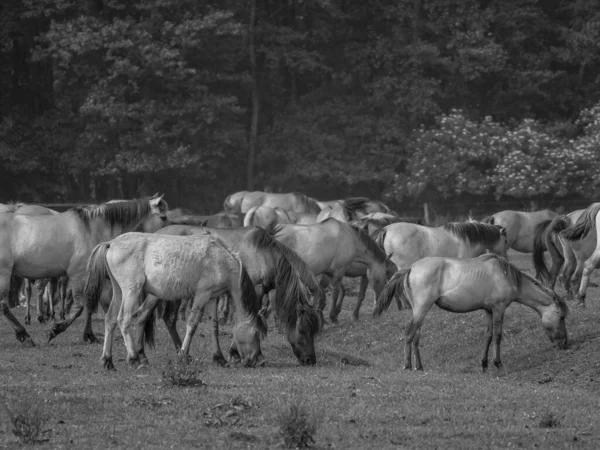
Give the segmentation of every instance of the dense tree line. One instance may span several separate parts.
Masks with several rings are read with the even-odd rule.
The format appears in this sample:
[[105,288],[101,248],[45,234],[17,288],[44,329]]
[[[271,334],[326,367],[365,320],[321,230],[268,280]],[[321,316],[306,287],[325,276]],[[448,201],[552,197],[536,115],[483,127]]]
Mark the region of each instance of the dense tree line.
[[324,199],[358,193],[407,201],[466,195],[482,197],[561,197],[572,193],[594,198],[600,136],[600,11],[595,1],[577,0],[247,0],[243,2],[182,0],[6,0],[0,7],[0,174],[3,197],[31,201],[88,201],[155,193],[157,186],[179,200],[175,203],[215,210],[226,193],[247,188],[296,189]]

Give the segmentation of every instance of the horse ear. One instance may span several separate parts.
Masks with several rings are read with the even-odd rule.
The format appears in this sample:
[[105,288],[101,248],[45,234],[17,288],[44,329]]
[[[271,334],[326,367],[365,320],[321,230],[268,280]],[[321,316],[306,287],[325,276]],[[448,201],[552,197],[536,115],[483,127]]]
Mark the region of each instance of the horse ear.
[[154,198],[155,198],[159,196],[159,193],[157,192],[151,197]]
[[393,256],[393,253],[390,253],[386,255],[386,261],[390,261],[392,256]]

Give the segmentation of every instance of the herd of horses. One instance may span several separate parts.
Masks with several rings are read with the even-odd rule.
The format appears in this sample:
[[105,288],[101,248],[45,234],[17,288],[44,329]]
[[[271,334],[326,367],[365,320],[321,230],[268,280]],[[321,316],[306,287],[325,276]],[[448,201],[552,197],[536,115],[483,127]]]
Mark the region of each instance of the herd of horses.
[[[331,286],[330,321],[337,324],[345,294],[343,278],[360,278],[358,297],[353,316],[356,321],[369,286],[374,294],[374,317],[381,315],[395,298],[399,309],[412,308],[412,317],[405,331],[405,369],[422,369],[419,347],[420,328],[433,303],[444,310],[461,313],[484,309],[487,325],[481,362],[483,371],[487,370],[489,347],[494,342],[494,365],[501,367],[500,346],[505,309],[514,301],[535,309],[548,336],[559,349],[567,346],[565,319],[568,309],[566,301],[554,291],[556,280],[561,279],[568,298],[584,306],[590,274],[600,263],[598,241],[600,202],[563,216],[548,210],[535,212],[503,211],[478,221],[451,222],[433,228],[418,217],[402,217],[380,201],[359,197],[322,202],[300,193],[274,193],[241,191],[228,196],[218,214],[201,216],[180,208],[170,210],[162,196],[117,200],[57,212],[38,205],[0,204],[0,301],[3,315],[14,328],[17,339],[28,347],[36,345],[9,307],[22,288],[27,306],[25,324],[30,324],[31,284],[37,287],[38,322],[54,318],[54,303],[62,302],[60,321],[54,321],[47,332],[48,342],[64,331],[85,311],[84,342],[98,341],[92,330],[92,317],[100,304],[105,311],[105,334],[101,360],[105,368],[114,370],[111,345],[117,324],[123,336],[129,363],[135,367],[148,365],[145,346],[154,344],[155,319],[161,317],[180,356],[188,357],[191,341],[205,311],[211,323],[212,359],[219,364],[239,364],[251,367],[265,363],[260,344],[267,334],[269,315],[282,327],[294,354],[302,366],[316,364],[315,337],[325,324],[326,288]],[[507,252],[510,248],[532,254],[536,278],[519,270],[508,261]],[[219,324],[232,322],[232,341],[225,359],[219,343]],[[183,342],[177,331],[177,319],[187,320]],[[546,264],[546,250],[552,264]]]

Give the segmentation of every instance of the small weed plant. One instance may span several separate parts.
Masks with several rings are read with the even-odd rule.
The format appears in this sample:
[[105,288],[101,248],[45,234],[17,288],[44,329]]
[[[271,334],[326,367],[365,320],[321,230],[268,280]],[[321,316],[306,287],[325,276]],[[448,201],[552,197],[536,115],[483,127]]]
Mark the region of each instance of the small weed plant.
[[559,426],[560,425],[560,421],[559,420],[554,414],[550,412],[547,412],[542,415],[540,420],[539,425],[542,428],[554,428]]
[[40,442],[47,440],[42,436],[47,432],[44,428],[49,418],[49,416],[40,400],[27,397],[17,401],[10,407],[6,407],[7,414],[11,431],[20,441],[21,443],[28,444]]
[[314,437],[317,428],[315,419],[314,421],[306,407],[299,403],[293,403],[278,414],[279,433],[283,441],[284,448],[308,448],[315,443]]
[[200,377],[201,371],[196,363],[190,363],[184,358],[174,361],[170,360],[162,374],[164,383],[171,386],[188,387],[197,387],[202,386],[205,384]]

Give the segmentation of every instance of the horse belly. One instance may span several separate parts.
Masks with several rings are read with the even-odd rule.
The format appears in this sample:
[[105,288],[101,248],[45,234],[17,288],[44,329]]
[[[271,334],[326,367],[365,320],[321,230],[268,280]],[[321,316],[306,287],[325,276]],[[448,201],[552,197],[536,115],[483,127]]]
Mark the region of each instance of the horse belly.
[[460,297],[455,295],[449,296],[443,295],[436,301],[436,305],[442,309],[450,312],[461,313],[466,313],[485,308],[484,307],[484,304],[467,296]]

